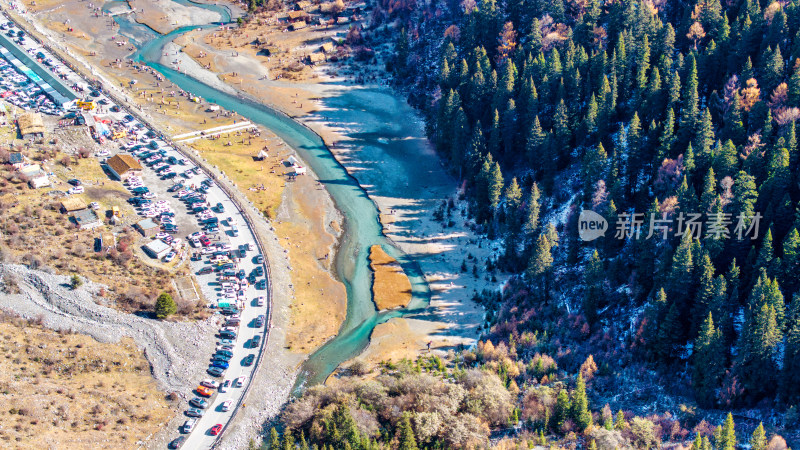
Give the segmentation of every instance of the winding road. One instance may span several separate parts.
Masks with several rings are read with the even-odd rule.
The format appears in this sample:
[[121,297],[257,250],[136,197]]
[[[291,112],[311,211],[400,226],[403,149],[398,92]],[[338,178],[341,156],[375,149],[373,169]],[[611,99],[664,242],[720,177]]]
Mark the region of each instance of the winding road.
[[[258,265],[264,266],[268,283],[266,289],[258,290],[252,285],[245,290],[246,306],[241,312],[241,323],[229,368],[222,379],[231,380],[231,385],[237,377],[246,377],[241,387],[231,387],[224,393],[215,393],[210,399],[204,415],[200,417],[182,447],[192,449],[211,448],[222,436],[229,423],[233,421],[249,390],[250,384],[259,366],[268,341],[272,315],[271,300],[272,290],[269,263],[251,221],[254,215],[237,201],[232,187],[218,177],[200,160],[190,152],[183,152],[160,131],[140,108],[128,102],[127,95],[93,68],[64,48],[55,49],[39,41],[30,29],[46,34],[37,23],[22,15],[27,21],[24,25],[7,14],[8,19],[13,21],[31,37],[23,47],[30,53],[42,52],[59,60],[64,65],[62,73],[66,76],[65,82],[69,85],[76,84],[86,86],[92,79],[103,81],[103,86],[112,88],[101,93],[110,101],[106,108],[116,105],[121,108],[120,112],[107,114],[118,121],[128,112],[145,126],[142,135],[150,129],[159,135],[159,140],[168,146],[168,154],[188,159],[205,171],[206,175],[215,181],[208,193],[209,204],[223,203],[226,213],[220,214],[221,223],[220,234],[224,233],[223,241],[228,242],[234,250],[241,245],[251,244],[254,250],[239,262],[237,270],[241,269],[248,273]],[[217,302],[218,284],[213,274],[197,276],[206,299],[210,302]],[[167,192],[163,183],[160,190],[154,174],[147,168],[143,177],[146,183],[161,199],[175,195]],[[72,58],[86,65],[90,70],[86,72],[72,65],[63,57],[62,52],[69,54]],[[265,325],[258,328],[254,327],[255,320],[260,314],[267,317]],[[192,269],[196,272],[209,261],[192,261]],[[242,361],[249,355],[255,356],[255,363],[246,367]],[[210,428],[218,424],[224,427],[218,435],[211,435]],[[257,308],[254,299],[260,296],[266,297],[265,305]],[[233,405],[226,411],[222,411],[221,404],[230,399]],[[257,335],[263,337],[257,346],[252,346],[252,338]],[[254,263],[255,255],[265,256],[263,264]],[[187,214],[186,207],[178,207],[175,214]],[[231,228],[235,224],[239,228],[239,235],[234,235]],[[209,349],[209,362],[213,350]],[[184,168],[193,168],[192,163]],[[87,76],[89,71],[94,78]]]

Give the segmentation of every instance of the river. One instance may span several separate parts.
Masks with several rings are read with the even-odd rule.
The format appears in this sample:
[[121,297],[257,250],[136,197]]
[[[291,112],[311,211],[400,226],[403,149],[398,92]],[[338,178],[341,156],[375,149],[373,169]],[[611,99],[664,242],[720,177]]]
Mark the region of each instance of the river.
[[[225,93],[159,63],[164,46],[182,34],[195,29],[218,26],[217,24],[185,27],[177,29],[166,35],[159,35],[149,28],[133,21],[129,15],[119,15],[114,18],[120,26],[120,33],[132,39],[138,49],[132,57],[136,61],[147,64],[182,89],[244,117],[269,129],[292,147],[314,172],[326,188],[344,218],[344,229],[334,263],[336,274],[346,287],[347,297],[347,314],[338,334],[306,360],[296,383],[296,392],[305,386],[322,383],[342,363],[358,355],[368,345],[370,335],[376,325],[426,306],[430,299],[430,289],[418,264],[383,235],[377,207],[357,181],[337,160],[318,135],[302,124],[273,109],[255,101]],[[408,308],[380,313],[376,311],[371,292],[372,275],[368,265],[369,248],[376,244],[381,246],[387,253],[398,260],[411,281],[413,298]],[[223,22],[230,22],[230,13],[222,6],[190,3],[186,0],[172,0],[182,4],[205,8],[220,13]],[[371,136],[362,136],[362,145],[371,149],[387,147],[378,134]]]

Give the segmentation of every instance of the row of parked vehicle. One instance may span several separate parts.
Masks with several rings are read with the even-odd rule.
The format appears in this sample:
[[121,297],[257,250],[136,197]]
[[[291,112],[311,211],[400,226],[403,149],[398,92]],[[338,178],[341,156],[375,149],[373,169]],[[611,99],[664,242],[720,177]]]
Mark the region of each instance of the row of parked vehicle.
[[[25,70],[30,72],[30,68],[22,69],[13,65],[8,61],[0,58],[0,83],[5,91],[0,94],[5,100],[17,106],[51,115],[63,115],[63,109],[52,100],[46,93],[31,77]],[[25,32],[16,28],[13,22],[0,23],[0,31],[4,32],[7,36],[22,46],[27,43]],[[27,49],[33,58],[39,61],[59,75],[62,70],[61,65],[40,51],[34,55],[35,50]]]
[[174,249],[162,258],[164,262],[170,262],[175,258],[182,245],[181,239],[174,238],[169,234],[174,234],[178,232],[178,227],[175,221],[175,213],[169,204],[166,200],[157,200],[157,196],[145,185],[140,177],[132,176],[126,180],[125,184],[133,195],[128,201],[132,205],[137,209],[137,213],[145,217],[155,219],[159,221],[162,231],[155,236]]

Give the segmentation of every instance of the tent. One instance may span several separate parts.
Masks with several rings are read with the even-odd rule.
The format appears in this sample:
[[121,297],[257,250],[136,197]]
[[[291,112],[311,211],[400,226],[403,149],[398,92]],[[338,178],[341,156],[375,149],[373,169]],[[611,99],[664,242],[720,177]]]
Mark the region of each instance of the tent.
[[259,151],[259,152],[255,157],[256,160],[262,160],[268,157],[268,156],[267,152],[263,149]]

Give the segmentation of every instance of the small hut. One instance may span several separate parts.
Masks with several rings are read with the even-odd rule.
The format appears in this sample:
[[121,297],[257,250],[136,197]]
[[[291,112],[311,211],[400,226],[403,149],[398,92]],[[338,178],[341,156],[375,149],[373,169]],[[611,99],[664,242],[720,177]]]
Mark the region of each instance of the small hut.
[[307,23],[303,20],[291,23],[290,27],[291,31],[296,31],[302,29],[307,28]]
[[44,136],[45,129],[41,115],[37,113],[28,112],[21,115],[18,120],[18,124],[22,138],[24,139],[31,138],[39,138]]
[[266,149],[263,149],[259,151],[259,153],[253,158],[257,161],[262,161],[268,157],[268,153],[264,150]]

